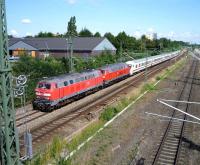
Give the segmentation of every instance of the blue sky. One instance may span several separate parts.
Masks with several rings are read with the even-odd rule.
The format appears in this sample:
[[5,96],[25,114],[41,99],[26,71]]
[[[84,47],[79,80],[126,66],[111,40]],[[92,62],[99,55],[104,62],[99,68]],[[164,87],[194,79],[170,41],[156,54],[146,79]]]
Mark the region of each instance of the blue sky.
[[19,37],[32,34],[33,35],[41,31],[47,31],[63,33],[66,32],[68,22],[71,16],[76,16],[78,31],[85,27],[86,27],[93,32],[99,31],[102,35],[106,32],[110,32],[116,35],[121,31],[124,31],[130,35],[138,37],[142,34],[150,32],[157,32],[159,37],[167,37],[172,39],[188,41],[189,42],[196,42],[200,43],[200,0],[6,0],[7,15],[8,29],[8,33]]

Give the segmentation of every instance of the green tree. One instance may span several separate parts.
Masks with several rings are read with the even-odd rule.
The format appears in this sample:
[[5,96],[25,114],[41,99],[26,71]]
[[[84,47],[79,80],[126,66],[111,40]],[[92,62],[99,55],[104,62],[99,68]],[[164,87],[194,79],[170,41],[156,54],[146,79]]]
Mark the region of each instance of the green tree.
[[127,51],[133,49],[133,46],[135,39],[136,38],[128,36],[124,31],[122,32],[121,32],[116,36],[115,45],[118,50],[119,50],[120,47],[124,48],[122,49]]
[[76,19],[75,15],[74,17],[71,17],[69,23],[68,21],[67,34],[66,34],[69,38],[69,36],[73,37],[77,36],[78,33],[77,32]]
[[34,36],[40,38],[44,38],[55,37],[55,35],[51,32],[41,32],[43,31],[40,32],[36,35]]
[[98,32],[97,31],[94,35],[94,37],[101,37],[101,34]]
[[86,28],[82,29],[79,33],[79,36],[82,37],[93,37],[93,36],[92,32],[87,29],[88,28]]
[[69,73],[70,69],[70,66],[69,68],[70,64],[69,58],[64,58],[64,56],[61,60],[66,72]]
[[86,69],[89,69],[87,68],[86,67],[86,60],[82,60],[84,59],[80,57],[75,57],[74,60],[75,70],[78,72],[80,72]]
[[114,45],[115,45],[115,37],[112,33],[108,32],[109,33],[105,33],[104,36],[105,37]]
[[67,72],[66,71],[65,67],[62,62],[50,57],[43,60],[35,58],[33,58],[27,55],[23,55],[25,56],[21,56],[19,61],[18,62],[13,64],[13,75],[17,76],[22,74],[27,75],[29,75],[27,85],[28,87],[26,91],[27,93],[27,99],[30,100],[34,98],[35,96],[34,92],[33,92],[36,86],[37,82],[45,77],[49,77],[59,75]]

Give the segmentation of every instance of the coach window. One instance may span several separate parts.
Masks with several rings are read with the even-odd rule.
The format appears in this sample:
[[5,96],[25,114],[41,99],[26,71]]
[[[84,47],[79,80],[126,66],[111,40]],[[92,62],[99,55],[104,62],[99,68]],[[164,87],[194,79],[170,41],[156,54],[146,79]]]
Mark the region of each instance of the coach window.
[[64,83],[64,86],[68,86],[68,82],[66,80]]

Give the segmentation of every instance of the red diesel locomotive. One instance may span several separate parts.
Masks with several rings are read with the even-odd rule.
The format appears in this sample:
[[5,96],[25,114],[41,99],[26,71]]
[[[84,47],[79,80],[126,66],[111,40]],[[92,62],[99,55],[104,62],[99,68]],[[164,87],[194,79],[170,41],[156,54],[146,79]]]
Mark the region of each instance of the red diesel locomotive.
[[99,89],[110,83],[128,76],[129,74],[130,68],[127,64],[123,63],[119,63],[117,64],[113,64],[94,70],[87,71],[80,73],[76,73],[57,76],[46,79],[39,82],[35,90],[36,94],[36,98],[33,102],[33,108],[36,109],[44,111],[51,111],[61,106],[66,104],[69,100],[76,97],[77,98],[84,95],[89,91],[94,91],[95,89]]
[[103,76],[104,85],[106,85],[113,82],[114,81],[119,80],[128,76],[129,76],[130,71],[130,67],[127,64],[123,63],[118,63],[116,64],[111,64],[100,68],[101,72],[102,72]]

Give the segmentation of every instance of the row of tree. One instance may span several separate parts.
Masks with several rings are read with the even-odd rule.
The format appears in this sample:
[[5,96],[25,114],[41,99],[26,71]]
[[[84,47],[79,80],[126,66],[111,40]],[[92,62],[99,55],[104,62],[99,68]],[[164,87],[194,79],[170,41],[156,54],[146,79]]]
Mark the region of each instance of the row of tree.
[[[187,46],[189,44],[182,41],[171,41],[171,40],[166,38],[162,38],[154,40],[149,40],[144,34],[140,39],[136,39],[135,37],[127,35],[124,31],[122,32],[121,32],[117,35],[116,36],[109,32],[104,34],[103,37],[105,37],[116,47],[119,52],[120,50],[120,48],[127,51],[142,52],[143,52],[146,50],[161,50],[161,51],[166,49],[171,50],[178,49],[183,46]],[[100,33],[98,32],[97,31],[94,35],[90,30],[89,31],[86,27],[79,32],[77,36],[82,37],[102,37]],[[66,37],[66,35],[60,34],[54,34],[50,32],[40,32],[39,34],[34,37]]]
[[85,28],[83,28],[79,33],[77,30],[76,21],[76,17],[74,16],[75,17],[71,17],[68,23],[67,30],[68,31],[64,34],[54,34],[50,32],[40,32],[34,37],[77,37],[75,36],[84,37],[106,37],[117,49],[119,53],[121,49],[127,52],[143,52],[147,50],[153,50],[163,52],[161,51],[179,49],[180,47],[188,45],[189,44],[181,41],[171,41],[170,39],[164,38],[163,38],[152,40],[147,39],[145,35],[141,36],[140,40],[135,38],[135,37],[128,35],[123,31],[116,35],[116,36],[109,32],[104,34],[103,36],[98,32],[97,32],[93,34],[89,29]]

